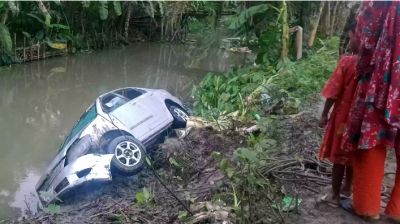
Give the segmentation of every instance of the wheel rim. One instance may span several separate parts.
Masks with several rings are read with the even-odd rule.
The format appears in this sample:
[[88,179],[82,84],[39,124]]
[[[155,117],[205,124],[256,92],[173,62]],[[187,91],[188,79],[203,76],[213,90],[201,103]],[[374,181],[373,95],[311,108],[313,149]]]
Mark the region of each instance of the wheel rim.
[[179,118],[185,121],[187,121],[189,117],[188,116],[185,112],[180,109],[176,107],[173,108],[173,113]]
[[141,152],[139,148],[134,142],[128,141],[123,141],[116,146],[115,151],[115,155],[118,162],[125,166],[131,167],[136,165],[140,162],[141,158]]

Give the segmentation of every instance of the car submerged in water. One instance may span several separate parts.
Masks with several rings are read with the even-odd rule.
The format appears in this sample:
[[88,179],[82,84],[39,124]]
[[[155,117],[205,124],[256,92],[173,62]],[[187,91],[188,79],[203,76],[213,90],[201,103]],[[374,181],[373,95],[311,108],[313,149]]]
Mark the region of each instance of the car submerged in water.
[[48,204],[73,188],[87,182],[96,181],[110,181],[114,171],[127,175],[132,175],[139,171],[143,166],[147,147],[159,139],[162,133],[171,128],[184,128],[189,115],[180,100],[164,90],[127,87],[108,92],[98,97],[95,101],[84,113],[67,136],[58,153],[52,161],[36,185],[36,189],[42,202]]

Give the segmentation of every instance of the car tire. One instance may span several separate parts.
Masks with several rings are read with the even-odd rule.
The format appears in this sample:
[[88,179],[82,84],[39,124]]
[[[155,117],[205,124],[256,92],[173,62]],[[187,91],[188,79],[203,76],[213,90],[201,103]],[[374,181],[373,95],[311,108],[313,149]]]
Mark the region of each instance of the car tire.
[[187,119],[189,118],[189,115],[187,111],[181,107],[180,106],[172,105],[167,105],[167,107],[174,119],[172,126],[172,128],[185,128],[187,123]]
[[145,153],[145,148],[143,144],[135,138],[131,136],[119,136],[110,141],[106,148],[107,153],[114,155],[112,159],[111,164],[112,168],[118,172],[125,175],[131,175],[135,174],[143,168],[144,159],[146,154]]

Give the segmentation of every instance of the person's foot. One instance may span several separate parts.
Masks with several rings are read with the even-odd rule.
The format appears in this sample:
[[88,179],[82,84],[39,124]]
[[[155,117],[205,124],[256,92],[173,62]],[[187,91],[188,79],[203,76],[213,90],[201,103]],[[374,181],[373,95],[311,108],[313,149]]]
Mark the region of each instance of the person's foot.
[[325,203],[330,206],[333,207],[338,208],[340,203],[340,196],[336,196],[336,197],[330,193],[326,194],[319,198],[319,201],[323,203]]
[[387,215],[388,220],[389,220],[393,223],[395,223],[400,224],[400,217],[395,217],[387,214],[386,217]]
[[346,198],[351,198],[352,194],[352,193],[351,189],[345,189],[343,188],[340,193],[341,195],[341,197]]
[[341,196],[346,198],[350,198],[352,196],[352,192],[351,185],[349,185],[345,184],[347,185],[343,186],[340,192]]
[[352,200],[350,199],[344,199],[340,201],[340,207],[344,209],[346,211],[352,214],[360,217],[365,220],[370,221],[376,221],[380,219],[380,215],[379,214],[375,215],[360,215],[355,212],[352,205]]

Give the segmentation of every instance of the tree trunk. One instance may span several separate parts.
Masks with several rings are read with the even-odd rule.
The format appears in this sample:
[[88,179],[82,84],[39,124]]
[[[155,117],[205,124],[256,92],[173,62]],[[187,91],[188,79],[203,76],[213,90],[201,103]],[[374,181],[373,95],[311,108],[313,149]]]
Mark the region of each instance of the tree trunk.
[[341,55],[347,52],[348,51],[348,47],[349,39],[348,33],[351,27],[350,28],[351,23],[355,20],[357,15],[357,11],[360,5],[359,3],[355,3],[351,8],[345,24],[342,31],[340,38],[339,47],[339,55]]
[[324,6],[325,2],[323,1],[320,2],[319,12],[316,19],[315,20],[312,24],[312,27],[308,41],[307,45],[310,49],[313,46],[317,31],[319,23]]
[[1,18],[0,23],[4,25],[6,22],[8,18],[8,14],[9,10],[6,10],[1,16]]
[[331,20],[330,31],[329,36],[331,37],[333,35],[335,28],[336,19],[338,11],[338,7],[341,2],[335,2],[334,8],[331,16]]
[[300,60],[302,58],[302,54],[303,38],[303,28],[300,26],[296,26],[289,29],[289,32],[292,33],[296,32],[296,38],[295,42],[296,52],[296,60]]
[[326,3],[325,4],[326,8],[324,16],[324,26],[323,28],[325,36],[329,36],[330,32],[330,28],[331,22],[330,23],[331,7],[331,2],[329,1]]
[[50,25],[51,21],[51,17],[46,7],[42,1],[41,0],[37,0],[38,6],[41,12],[44,14],[45,18],[45,23],[47,26]]
[[281,58],[282,60],[286,60],[288,58],[288,54],[289,48],[288,50],[289,38],[289,31],[288,20],[287,5],[285,1],[286,0],[283,0],[282,3],[282,43]]
[[128,4],[127,12],[126,17],[124,29],[124,36],[126,40],[127,41],[128,41],[129,31],[130,22],[131,16],[132,6],[131,2],[126,3]]

